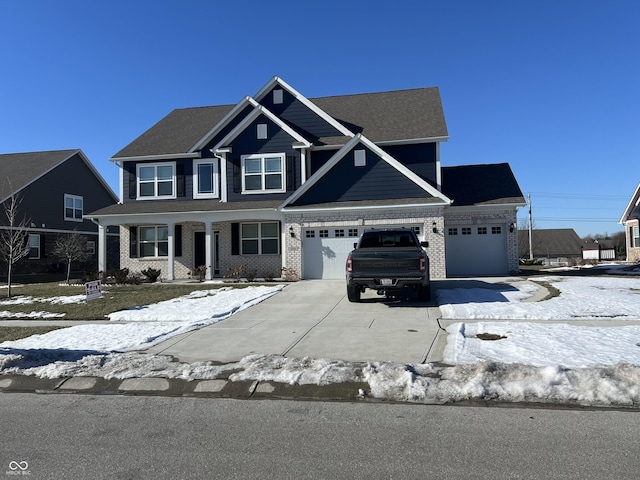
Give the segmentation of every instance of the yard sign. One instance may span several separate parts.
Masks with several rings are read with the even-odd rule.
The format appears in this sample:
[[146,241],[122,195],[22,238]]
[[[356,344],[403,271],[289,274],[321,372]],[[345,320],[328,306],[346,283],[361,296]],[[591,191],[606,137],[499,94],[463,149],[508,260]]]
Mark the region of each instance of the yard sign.
[[101,284],[100,280],[95,281],[86,282],[85,286],[86,294],[86,301],[102,297]]

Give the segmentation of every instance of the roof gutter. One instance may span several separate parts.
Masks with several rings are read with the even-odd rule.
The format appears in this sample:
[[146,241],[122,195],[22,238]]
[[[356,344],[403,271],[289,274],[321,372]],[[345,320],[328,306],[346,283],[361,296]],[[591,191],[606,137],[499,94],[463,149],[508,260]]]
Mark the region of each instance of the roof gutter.
[[200,152],[196,152],[194,153],[170,154],[153,155],[143,156],[121,157],[113,157],[108,160],[112,162],[129,161],[147,161],[160,160],[183,159],[187,159],[200,158]]

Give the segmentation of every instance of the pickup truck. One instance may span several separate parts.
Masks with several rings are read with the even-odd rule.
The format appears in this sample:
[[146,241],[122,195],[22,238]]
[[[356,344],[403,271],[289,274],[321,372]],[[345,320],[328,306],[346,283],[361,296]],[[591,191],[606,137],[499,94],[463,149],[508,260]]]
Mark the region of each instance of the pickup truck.
[[395,228],[393,229],[369,229],[362,234],[358,242],[348,256],[346,263],[347,296],[350,302],[359,302],[363,292],[368,288],[376,291],[380,295],[392,296],[407,288],[413,289],[417,293],[420,300],[425,301],[431,300],[431,289],[429,271],[429,259],[423,248],[428,246],[428,242],[420,242],[412,229],[406,228]]

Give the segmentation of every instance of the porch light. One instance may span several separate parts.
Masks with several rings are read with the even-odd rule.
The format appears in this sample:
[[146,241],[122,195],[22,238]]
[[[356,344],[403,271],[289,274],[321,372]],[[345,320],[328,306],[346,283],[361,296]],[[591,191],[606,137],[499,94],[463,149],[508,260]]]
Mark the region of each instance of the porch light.
[[291,227],[290,225],[289,230],[290,237],[295,238],[295,234],[294,230],[292,226]]
[[438,232],[437,225],[435,221],[434,221],[432,225],[433,225],[433,226],[432,230],[434,234],[437,234]]

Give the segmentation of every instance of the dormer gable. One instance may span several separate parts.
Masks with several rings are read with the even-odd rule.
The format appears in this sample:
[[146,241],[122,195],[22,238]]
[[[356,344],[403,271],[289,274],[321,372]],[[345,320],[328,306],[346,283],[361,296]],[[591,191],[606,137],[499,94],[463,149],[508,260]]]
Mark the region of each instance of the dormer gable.
[[349,130],[345,125],[332,117],[276,75],[254,96],[255,100],[279,117],[306,138],[315,143],[322,143],[319,139],[327,137],[353,137],[354,133]]

